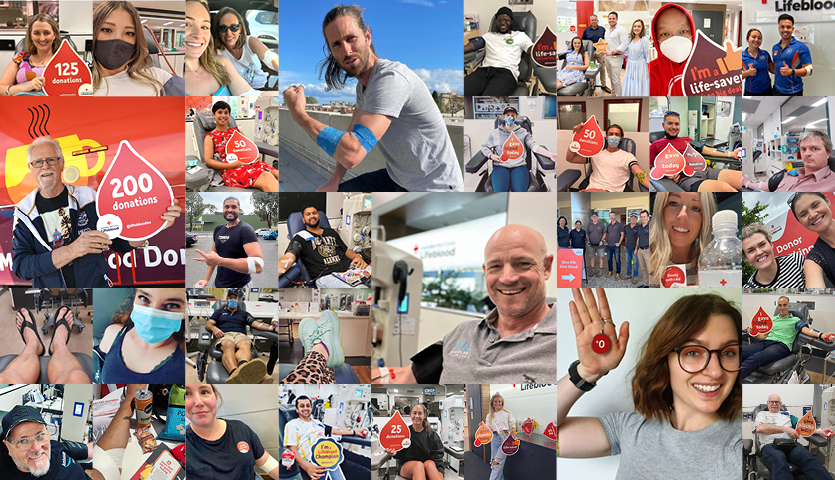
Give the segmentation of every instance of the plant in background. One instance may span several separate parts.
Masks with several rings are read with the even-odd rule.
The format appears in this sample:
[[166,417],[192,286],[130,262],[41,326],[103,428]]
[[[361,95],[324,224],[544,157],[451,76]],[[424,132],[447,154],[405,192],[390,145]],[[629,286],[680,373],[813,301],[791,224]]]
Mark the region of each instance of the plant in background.
[[456,284],[461,272],[456,271],[440,271],[437,276],[427,281],[425,280],[422,300],[425,302],[430,302],[440,307],[449,308],[460,310],[470,310],[470,306],[474,307],[477,311],[481,311],[484,303],[475,291],[466,290],[461,288]]

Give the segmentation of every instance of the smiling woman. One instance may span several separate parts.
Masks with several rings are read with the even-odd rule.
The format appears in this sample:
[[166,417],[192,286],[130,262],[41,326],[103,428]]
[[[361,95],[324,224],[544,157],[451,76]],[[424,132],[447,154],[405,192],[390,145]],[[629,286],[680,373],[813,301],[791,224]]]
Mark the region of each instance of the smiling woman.
[[25,50],[14,57],[0,78],[0,95],[44,95],[42,90],[44,83],[43,72],[46,66],[60,46],[61,40],[57,22],[51,16],[44,14],[38,14],[29,18],[25,44]]
[[803,288],[807,285],[803,268],[804,258],[800,251],[778,257],[774,257],[774,248],[770,232],[762,224],[752,224],[745,227],[742,232],[742,247],[745,260],[757,269],[745,284],[743,288]]
[[830,285],[835,285],[835,273],[833,269],[835,262],[835,226],[829,198],[822,193],[816,192],[797,193],[790,198],[789,203],[792,213],[803,227],[819,236],[813,247],[806,256],[804,264],[804,270],[806,277],[806,288],[826,288],[827,279]]

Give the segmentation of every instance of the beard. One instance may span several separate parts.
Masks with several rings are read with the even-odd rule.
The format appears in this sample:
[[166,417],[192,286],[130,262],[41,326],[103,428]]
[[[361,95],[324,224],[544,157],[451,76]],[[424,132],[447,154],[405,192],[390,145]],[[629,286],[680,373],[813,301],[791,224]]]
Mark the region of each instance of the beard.
[[358,53],[356,57],[358,60],[354,65],[348,66],[341,64],[340,66],[346,73],[350,77],[357,77],[365,71],[367,67],[370,58],[369,49],[366,45],[366,48]]
[[39,464],[44,464],[46,465],[40,468],[35,468],[31,467],[25,463],[20,462],[17,458],[11,457],[16,466],[21,470],[29,472],[32,476],[36,477],[41,477],[45,475],[49,472],[50,468],[50,451],[45,451],[45,461],[39,462]]
[[[238,214],[233,212],[229,212],[225,214],[224,213],[224,218],[228,221],[232,222],[238,219]],[[227,217],[231,215],[233,218],[230,219]]]
[[311,221],[309,222],[305,222],[305,225],[311,228],[318,228],[319,224],[320,224],[320,220],[316,219],[315,223]]

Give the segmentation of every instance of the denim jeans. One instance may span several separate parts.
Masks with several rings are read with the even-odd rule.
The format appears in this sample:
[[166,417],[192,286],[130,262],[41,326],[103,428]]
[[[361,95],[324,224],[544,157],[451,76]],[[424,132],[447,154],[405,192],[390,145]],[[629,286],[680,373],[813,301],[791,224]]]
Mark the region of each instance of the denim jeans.
[[606,251],[608,259],[608,271],[612,273],[612,260],[614,256],[616,263],[616,273],[620,275],[621,269],[621,263],[620,246],[612,246],[606,245]]
[[754,371],[760,367],[772,363],[785,357],[790,354],[790,350],[784,343],[772,340],[764,340],[757,343],[748,345],[743,345],[741,355],[742,355],[741,378],[745,378]]
[[765,445],[761,448],[762,460],[771,473],[772,480],[791,480],[794,478],[789,469],[789,463],[796,464],[794,465],[799,466],[808,480],[831,480],[831,476],[823,465],[805,448],[799,444],[794,447],[790,452],[786,453],[770,445]]
[[491,462],[491,472],[489,480],[504,480],[504,472],[503,472],[506,460],[506,454],[504,454],[501,448],[503,441],[500,435],[494,433],[493,438],[491,441],[491,449],[492,453]]
[[[626,248],[626,276],[632,276],[636,278],[640,278],[640,268],[639,261],[637,255],[633,249]],[[634,263],[634,276],[633,273],[633,261]]]

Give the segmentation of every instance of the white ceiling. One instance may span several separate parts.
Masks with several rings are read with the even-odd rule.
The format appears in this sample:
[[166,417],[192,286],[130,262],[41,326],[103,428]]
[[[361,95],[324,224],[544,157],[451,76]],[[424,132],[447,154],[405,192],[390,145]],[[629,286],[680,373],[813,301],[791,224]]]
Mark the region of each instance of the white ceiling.
[[[783,97],[778,96],[772,97],[766,96],[764,97],[744,97],[740,100],[743,113],[747,113],[742,124],[750,128],[757,128],[774,112],[783,112],[780,116],[781,122],[792,116],[797,118],[782,124],[782,130],[786,132],[791,131],[801,131],[807,127],[828,131],[828,120],[818,121],[826,117],[826,102],[816,107],[811,107],[826,97]],[[813,122],[817,122],[810,127]]]

